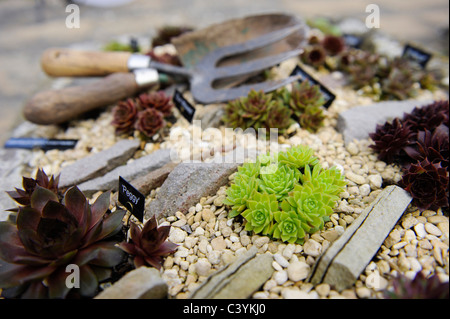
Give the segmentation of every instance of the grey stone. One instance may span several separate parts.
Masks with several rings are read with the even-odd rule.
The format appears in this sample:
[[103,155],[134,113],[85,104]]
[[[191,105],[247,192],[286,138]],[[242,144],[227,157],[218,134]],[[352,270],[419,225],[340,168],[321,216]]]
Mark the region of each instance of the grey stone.
[[79,184],[93,178],[103,175],[116,167],[125,163],[134,153],[138,148],[140,144],[140,141],[136,139],[132,140],[125,139],[121,140],[111,147],[105,150],[83,158],[68,166],[63,168],[60,176],[59,187],[64,188],[70,186]]
[[352,286],[356,280],[380,248],[386,238],[389,234],[408,206],[412,199],[408,192],[397,186],[388,186],[377,197],[327,250],[318,260],[309,278],[310,282],[316,285],[322,282],[330,284],[337,290],[341,291]]
[[18,206],[18,204],[12,200],[6,192],[7,191],[13,191],[15,187],[22,188],[23,164],[29,161],[31,157],[31,151],[19,149],[0,149],[0,221],[7,220],[9,213],[5,210]]
[[117,167],[104,175],[93,179],[78,185],[79,188],[87,197],[98,191],[105,191],[110,190],[117,191],[119,176],[123,177],[125,180],[130,181],[140,176],[148,173],[163,166],[171,161],[170,155],[171,151],[170,149],[160,149],[148,155],[135,160],[131,163]]
[[129,272],[118,281],[111,286],[107,288],[94,298],[97,299],[162,299],[167,297],[168,287],[166,283],[162,278],[159,271],[156,269],[143,266]]
[[222,117],[224,116],[225,112],[224,104],[212,104],[202,107],[197,107],[194,117],[194,120],[198,120],[201,121],[201,127],[204,131],[208,128],[218,128],[222,121]]
[[214,273],[199,287],[192,293],[191,299],[245,299],[250,298],[252,294],[260,288],[272,275],[274,271],[272,265],[273,259],[271,255],[265,254],[256,256],[257,251],[257,247],[253,247],[245,253],[241,255],[232,263]]
[[432,101],[404,100],[406,101],[387,101],[365,106],[360,106],[352,108],[339,114],[337,128],[339,132],[343,134],[345,145],[353,141],[353,139],[359,140],[369,138],[369,133],[375,132],[377,124],[383,124],[387,121],[391,121],[397,117],[402,118],[404,113],[409,113],[416,107],[420,107],[432,103]]
[[233,163],[181,163],[171,172],[161,187],[157,196],[154,200],[150,202],[146,210],[147,218],[154,216],[167,216],[174,215],[178,210],[186,214],[189,207],[197,203],[201,197],[205,197],[213,194],[222,186],[228,182],[228,176],[232,174],[237,168],[239,164]]

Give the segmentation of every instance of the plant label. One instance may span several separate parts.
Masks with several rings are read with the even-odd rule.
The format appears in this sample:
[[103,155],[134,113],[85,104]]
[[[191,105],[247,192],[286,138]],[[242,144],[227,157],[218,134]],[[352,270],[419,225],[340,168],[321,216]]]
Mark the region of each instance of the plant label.
[[120,203],[126,207],[139,221],[143,222],[144,211],[145,203],[145,196],[136,189],[123,178],[119,175],[119,193],[118,198]]
[[420,49],[407,44],[406,46],[405,44],[404,50],[402,56],[403,57],[413,61],[417,63],[424,69],[426,65],[431,58],[432,56],[431,54],[424,51]]
[[173,97],[173,101],[175,105],[177,108],[186,119],[191,123],[195,112],[195,108],[188,102],[178,90],[175,90]]
[[11,138],[6,141],[4,148],[15,148],[30,149],[39,148],[46,151],[52,149],[65,150],[74,148],[78,140],[68,139],[57,139],[35,138]]
[[294,69],[291,74],[291,76],[295,75],[300,76],[299,82],[301,83],[305,80],[309,80],[312,84],[317,85],[319,86],[320,90],[320,92],[324,95],[325,101],[324,107],[327,108],[332,104],[336,97],[331,91],[314,78],[298,65],[294,68]]

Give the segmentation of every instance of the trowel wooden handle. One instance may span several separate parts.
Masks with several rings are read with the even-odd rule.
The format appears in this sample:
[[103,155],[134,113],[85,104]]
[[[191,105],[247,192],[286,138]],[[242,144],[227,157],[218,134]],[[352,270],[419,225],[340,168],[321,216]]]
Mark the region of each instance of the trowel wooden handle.
[[75,118],[85,112],[112,104],[120,100],[136,94],[139,90],[139,86],[136,82],[134,73],[115,73],[91,84],[54,90],[45,91],[37,94],[25,105],[23,113],[25,118],[31,122],[45,125],[62,123]]
[[117,72],[128,72],[128,60],[131,55],[131,52],[108,52],[80,51],[71,49],[53,48],[45,51],[41,57],[41,65],[43,70],[50,76],[101,76]]

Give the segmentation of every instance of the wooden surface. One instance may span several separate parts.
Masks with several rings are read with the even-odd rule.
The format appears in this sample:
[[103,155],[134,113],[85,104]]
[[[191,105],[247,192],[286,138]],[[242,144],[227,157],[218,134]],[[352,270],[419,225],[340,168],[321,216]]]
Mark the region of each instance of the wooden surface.
[[88,111],[115,103],[120,100],[136,94],[139,88],[135,81],[135,75],[132,73],[115,73],[91,84],[81,86],[64,88],[57,90],[51,90],[38,93],[30,100],[26,104],[23,111],[25,118],[31,122],[44,125],[53,124],[59,124],[71,120]]
[[131,53],[127,52],[106,52],[86,51],[52,48],[45,51],[41,57],[41,67],[49,76],[102,76],[117,72],[127,72],[128,70],[127,63]]

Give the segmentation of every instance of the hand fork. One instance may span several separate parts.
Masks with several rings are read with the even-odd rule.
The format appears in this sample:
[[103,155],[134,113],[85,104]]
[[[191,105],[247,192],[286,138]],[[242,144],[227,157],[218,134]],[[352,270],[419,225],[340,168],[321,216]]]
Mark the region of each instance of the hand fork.
[[[109,76],[88,86],[72,87],[39,93],[25,105],[24,114],[27,119],[38,124],[52,124],[64,122],[80,114],[95,108],[108,105],[134,94],[141,88],[156,83],[161,76],[156,70],[172,75],[183,77],[189,79],[192,96],[198,102],[204,104],[229,101],[246,95],[252,89],[268,92],[274,90],[298,79],[298,76],[292,76],[282,80],[270,81],[259,83],[242,85],[237,87],[214,89],[214,82],[225,79],[255,74],[288,59],[299,55],[303,50],[300,44],[294,49],[273,55],[242,62],[238,64],[218,67],[220,61],[231,56],[237,55],[260,49],[279,41],[299,31],[304,32],[305,26],[301,24],[296,24],[258,37],[238,44],[221,47],[208,53],[192,68],[180,67],[153,61],[148,56],[138,55],[122,52],[96,52],[76,51],[68,49],[49,49],[42,56],[42,67],[47,74],[54,76],[86,76],[111,74]],[[127,71],[133,71],[133,73],[122,73]]]

